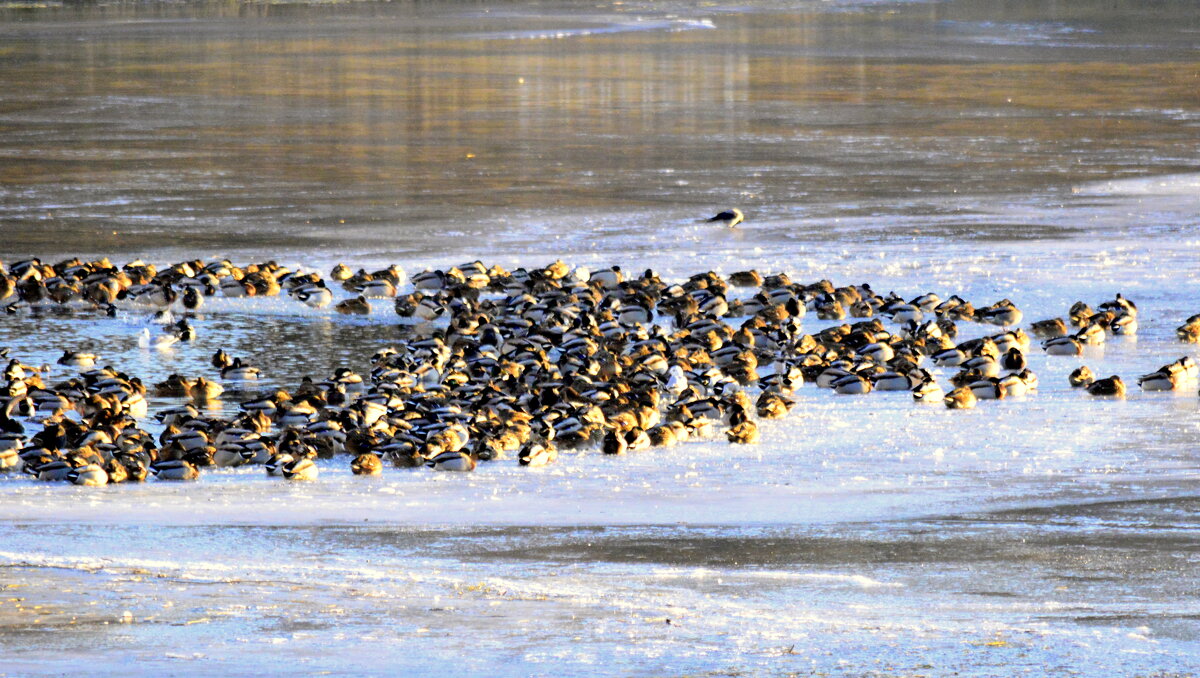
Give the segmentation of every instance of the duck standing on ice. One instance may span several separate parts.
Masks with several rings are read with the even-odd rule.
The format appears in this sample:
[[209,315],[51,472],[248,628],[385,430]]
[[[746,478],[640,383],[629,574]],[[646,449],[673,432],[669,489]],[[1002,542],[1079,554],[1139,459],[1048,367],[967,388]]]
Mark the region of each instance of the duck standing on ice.
[[738,208],[732,208],[731,209],[723,211],[706,220],[708,223],[721,222],[727,227],[734,227],[744,221],[744,215]]

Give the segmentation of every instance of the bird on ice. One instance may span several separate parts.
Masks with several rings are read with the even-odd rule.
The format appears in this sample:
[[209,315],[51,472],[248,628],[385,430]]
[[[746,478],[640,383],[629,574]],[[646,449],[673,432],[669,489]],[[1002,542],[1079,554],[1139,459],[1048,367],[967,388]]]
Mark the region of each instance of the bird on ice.
[[738,208],[733,208],[719,213],[707,220],[708,223],[721,222],[728,227],[733,227],[745,220],[742,212]]

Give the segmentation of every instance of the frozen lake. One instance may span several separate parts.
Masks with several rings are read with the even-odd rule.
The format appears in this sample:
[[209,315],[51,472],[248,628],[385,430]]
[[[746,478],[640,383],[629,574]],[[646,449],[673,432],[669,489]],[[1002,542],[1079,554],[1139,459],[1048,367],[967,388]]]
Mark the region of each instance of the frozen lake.
[[[1135,378],[1198,350],[1177,340],[1173,329],[1200,310],[1196,20],[1192,4],[1076,3],[1065,9],[1027,3],[839,3],[694,7],[683,5],[458,4],[246,5],[45,7],[6,6],[0,29],[15,67],[3,70],[0,261],[110,254],[115,262],[229,256],[240,264],[272,258],[326,272],[338,261],[370,268],[398,262],[410,273],[476,259],[511,267],[551,263],[655,269],[666,279],[749,268],[900,293],[959,294],[981,306],[1008,297],[1025,311],[1024,325],[1123,294],[1138,303],[1140,331],[1069,358],[1028,351],[1039,391],[961,411],[915,404],[907,392],[844,396],[806,384],[790,418],[762,423],[763,443],[745,448],[714,440],[611,458],[589,448],[539,470],[500,460],[463,475],[389,469],[378,479],[352,477],[345,458],[322,461],[319,481],[298,487],[247,469],[207,471],[198,483],[77,487],[0,475],[0,675],[89,674],[246,675],[260,673],[498,675],[1185,675],[1195,671],[1200,629],[1196,384],[1178,392],[1142,393]],[[388,303],[355,320],[281,300],[211,299],[196,322],[197,341],[160,354],[137,347],[146,314],[128,310],[113,320],[86,309],[0,315],[0,348],[61,378],[71,373],[53,362],[64,349],[90,349],[150,384],[172,373],[201,374],[221,346],[264,367],[263,389],[354,367],[402,335]],[[1082,363],[1132,384],[1126,399],[1091,398],[1068,386],[1067,375]],[[749,215],[736,231],[696,222],[729,204]],[[960,322],[962,340],[997,330]],[[831,325],[808,314],[805,333]],[[179,401],[153,398],[150,413]]]

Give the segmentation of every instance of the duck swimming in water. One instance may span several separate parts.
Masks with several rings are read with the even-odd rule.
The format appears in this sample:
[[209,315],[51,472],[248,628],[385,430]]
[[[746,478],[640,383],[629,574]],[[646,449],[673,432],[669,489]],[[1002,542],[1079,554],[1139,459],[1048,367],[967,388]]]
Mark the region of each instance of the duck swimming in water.
[[345,300],[335,305],[335,309],[338,313],[346,315],[369,315],[371,311],[370,303],[361,295],[354,298]]
[[232,362],[221,370],[221,378],[229,380],[241,380],[243,381],[256,380],[261,376],[261,369],[243,363],[240,357],[234,358]]
[[62,365],[72,366],[83,369],[87,369],[93,367],[97,360],[97,356],[93,353],[65,350],[63,354],[57,361],[57,364]]

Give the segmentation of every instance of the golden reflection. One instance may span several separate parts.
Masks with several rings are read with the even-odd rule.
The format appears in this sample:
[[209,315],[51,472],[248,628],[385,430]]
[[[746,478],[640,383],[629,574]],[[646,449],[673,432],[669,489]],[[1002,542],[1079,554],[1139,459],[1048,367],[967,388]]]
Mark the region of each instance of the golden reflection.
[[[488,3],[352,3],[338,7],[231,2],[172,5],[74,5],[34,12],[0,11],[6,68],[0,70],[0,179],[10,191],[8,218],[27,220],[56,204],[56,219],[171,217],[180,228],[199,216],[228,220],[229,210],[284,222],[350,214],[364,222],[436,214],[446,205],[543,207],[546,201],[588,207],[616,203],[703,202],[746,183],[745,175],[765,170],[789,183],[761,185],[765,196],[795,200],[794,184],[803,181],[805,199],[845,191],[844,177],[861,173],[859,149],[879,139],[873,192],[894,193],[957,176],[966,156],[980,181],[996,186],[1030,179],[1012,169],[1065,173],[1064,180],[1111,172],[1126,150],[1167,153],[1194,133],[1187,120],[1164,112],[1200,109],[1200,58],[1188,49],[1141,50],[1135,63],[1124,49],[1041,49],[1046,40],[1108,40],[1107,32],[1056,35],[1059,23],[1093,19],[1077,8],[959,2],[856,12],[771,11],[714,15],[715,30],[630,30],[557,39],[480,39],[535,26],[595,27],[626,10],[546,6],[558,13],[536,18],[518,5],[491,19],[479,10]],[[82,185],[117,193],[123,202],[77,193]],[[911,176],[913,154],[919,154],[930,175]],[[167,197],[191,211],[183,215],[159,201]],[[1017,142],[1037,144],[1033,152],[1016,152]],[[1185,3],[1165,6],[1186,15]]]

